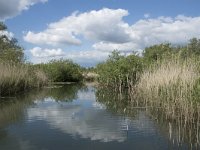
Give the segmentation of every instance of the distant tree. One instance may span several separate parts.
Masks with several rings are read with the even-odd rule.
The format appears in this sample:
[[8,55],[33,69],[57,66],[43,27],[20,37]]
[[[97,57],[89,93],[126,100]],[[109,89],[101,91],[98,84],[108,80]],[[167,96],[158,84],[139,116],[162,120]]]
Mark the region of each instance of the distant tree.
[[193,54],[196,55],[200,56],[200,39],[194,38],[192,38],[189,43],[187,48],[188,52]]
[[123,58],[125,56],[120,55],[120,52],[117,50],[113,50],[115,51],[112,51],[110,55],[107,57],[109,57],[107,61],[111,61],[114,62],[119,60]]
[[174,51],[172,46],[170,45],[172,44],[166,43],[168,44],[163,44],[155,45],[145,48],[144,52],[143,53],[144,59],[148,60],[149,61],[155,61],[160,60],[164,58],[169,57]]

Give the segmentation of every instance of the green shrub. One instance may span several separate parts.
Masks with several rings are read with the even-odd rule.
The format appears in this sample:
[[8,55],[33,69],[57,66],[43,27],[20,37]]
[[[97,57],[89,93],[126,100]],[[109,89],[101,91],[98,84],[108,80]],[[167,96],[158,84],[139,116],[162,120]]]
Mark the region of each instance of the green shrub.
[[50,80],[50,81],[55,82],[77,82],[81,81],[83,77],[82,78],[81,67],[77,64],[76,64],[69,60],[64,60],[60,59],[62,60],[53,60],[48,63],[45,64],[41,64],[35,65],[35,67],[41,69],[46,73]]
[[99,82],[107,86],[120,87],[126,87],[137,82],[139,75],[142,70],[143,67],[142,58],[134,54],[127,56],[128,57],[122,56],[118,53],[120,52],[114,51],[109,57],[109,59],[105,62],[97,65],[97,72],[99,75]]

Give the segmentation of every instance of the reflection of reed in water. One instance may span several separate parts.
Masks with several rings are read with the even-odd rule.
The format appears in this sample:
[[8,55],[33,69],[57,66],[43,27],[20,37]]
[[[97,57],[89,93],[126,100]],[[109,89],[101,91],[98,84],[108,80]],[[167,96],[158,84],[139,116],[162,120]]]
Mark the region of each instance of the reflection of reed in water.
[[133,117],[135,117],[137,115],[137,111],[133,110],[131,104],[131,102],[129,100],[130,98],[127,92],[126,91],[119,93],[121,92],[116,92],[115,90],[106,88],[98,88],[98,90],[96,92],[96,97],[97,101],[105,105],[109,111],[110,111],[121,114],[125,116],[127,115]]
[[162,132],[168,132],[168,138],[171,143],[174,144],[178,145],[180,148],[185,146],[184,145],[184,144],[188,144],[189,145],[188,149],[198,149],[200,145],[199,140],[200,137],[199,132],[199,126],[198,121],[190,122],[185,122],[181,117],[177,117],[177,119],[171,120],[167,117],[165,112],[164,112],[163,108],[155,109],[152,107],[150,107],[146,110],[151,118],[157,121],[159,128],[161,131]]
[[[129,93],[124,93],[116,92],[111,89],[107,89],[99,88],[96,93],[97,101],[104,104],[108,109],[108,110],[116,112],[124,115],[133,117],[137,116],[139,111],[145,111],[151,118],[157,122],[157,125],[160,130],[169,140],[169,144],[173,147],[173,145],[178,145],[180,148],[189,145],[188,149],[199,149],[199,144],[200,137],[199,132],[200,106],[197,102],[195,107],[194,103],[188,103],[184,102],[184,105],[180,105],[177,103],[172,103],[169,100],[161,103],[158,101],[143,99],[135,99],[135,95],[131,97]],[[122,129],[126,129],[125,125]]]
[[131,100],[134,105],[145,106],[148,112],[150,112],[154,117],[158,119],[160,114],[162,114],[162,117],[165,122],[171,122],[172,129],[173,133],[177,132],[176,137],[177,141],[181,142],[188,142],[192,144],[199,144],[199,130],[200,116],[200,112],[199,93],[200,95],[199,84],[198,61],[190,59],[183,61],[179,59],[175,59],[170,61],[164,61],[161,63],[156,64],[142,74],[139,81],[137,85],[132,89],[130,94],[132,99]]

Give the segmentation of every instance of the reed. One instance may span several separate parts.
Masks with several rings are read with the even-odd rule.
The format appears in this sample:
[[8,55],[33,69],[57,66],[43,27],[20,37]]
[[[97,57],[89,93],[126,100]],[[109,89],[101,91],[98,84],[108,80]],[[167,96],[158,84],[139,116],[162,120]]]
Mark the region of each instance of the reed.
[[198,65],[199,61],[192,59],[183,60],[176,58],[177,59],[166,60],[159,63],[154,64],[141,74],[140,79],[138,83],[132,91],[132,99],[132,103],[136,103],[141,105],[145,105],[147,111],[151,114],[156,114],[160,114],[161,110],[164,115],[166,120],[175,122],[180,125],[186,129],[195,128],[196,136],[195,142],[199,144],[200,118],[199,87],[199,76]]
[[178,118],[182,118],[181,120],[185,122],[185,124],[193,122],[199,119],[199,111],[200,105],[197,98],[195,93],[198,89],[199,75],[197,67],[197,62],[191,59],[186,60],[184,61],[180,59],[176,58],[169,61],[163,61],[162,63],[158,63],[153,65],[146,71],[144,71],[136,87],[135,93],[134,93],[138,100],[150,108],[154,107],[162,108],[166,115],[167,119],[177,120]]
[[30,65],[18,64],[4,63],[0,63],[0,96],[5,95],[9,95],[17,92],[26,90],[30,88],[37,87],[39,87],[47,83],[47,78],[45,74],[42,71],[33,69]]

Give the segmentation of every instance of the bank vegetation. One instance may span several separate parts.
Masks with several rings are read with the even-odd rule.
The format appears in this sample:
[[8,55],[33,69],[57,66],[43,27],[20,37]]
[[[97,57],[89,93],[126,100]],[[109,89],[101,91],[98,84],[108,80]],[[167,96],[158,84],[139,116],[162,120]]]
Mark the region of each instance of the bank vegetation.
[[32,64],[26,61],[24,54],[24,49],[18,43],[16,39],[11,37],[6,34],[7,28],[5,24],[0,22],[0,98],[21,92],[33,88],[38,88],[44,86],[53,82],[78,82],[82,81],[82,69],[79,65],[75,63],[70,60],[63,59],[57,60],[51,60],[50,62],[39,64]]

